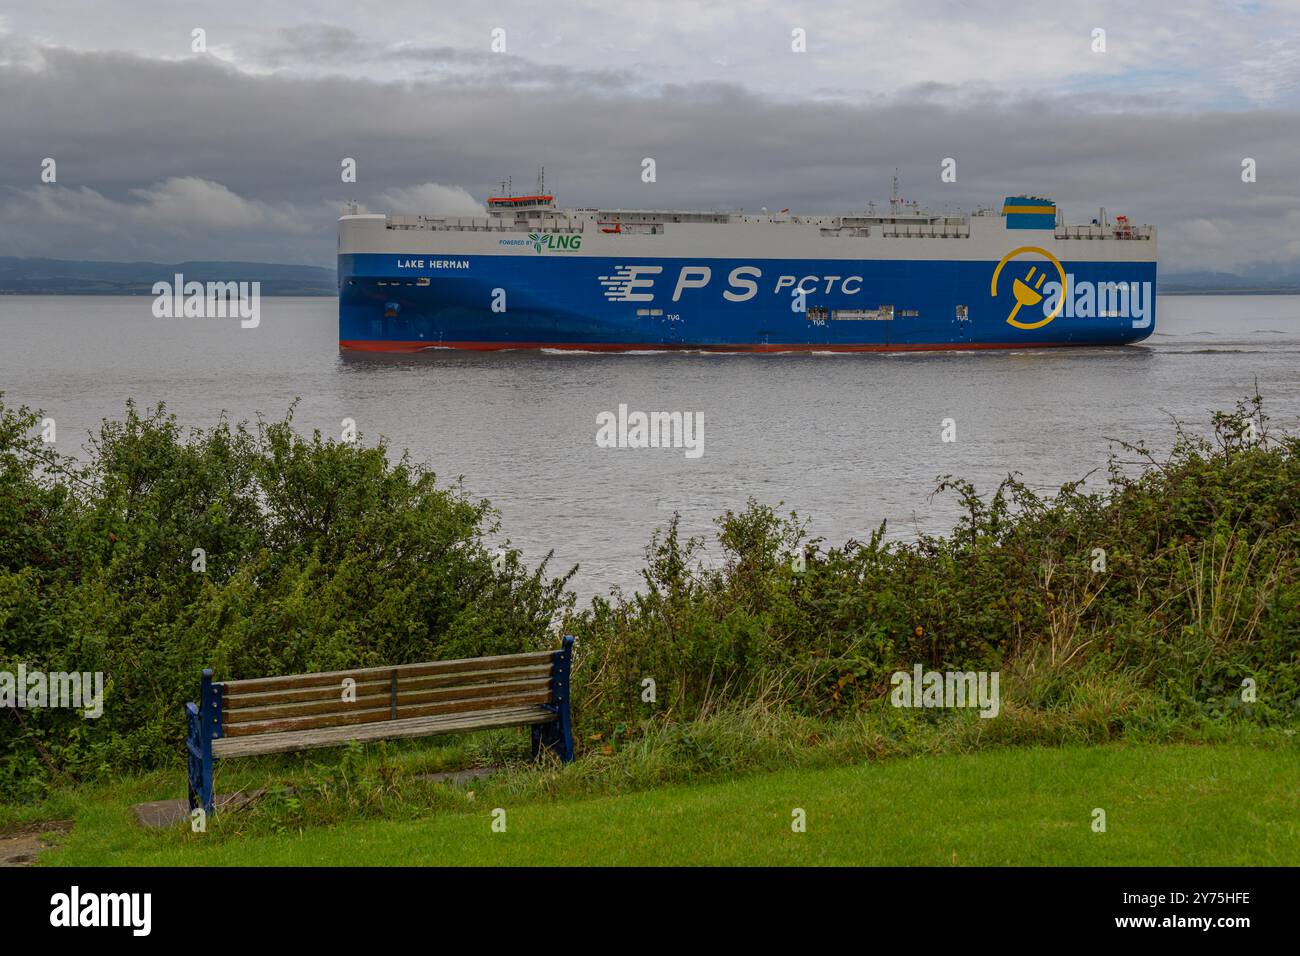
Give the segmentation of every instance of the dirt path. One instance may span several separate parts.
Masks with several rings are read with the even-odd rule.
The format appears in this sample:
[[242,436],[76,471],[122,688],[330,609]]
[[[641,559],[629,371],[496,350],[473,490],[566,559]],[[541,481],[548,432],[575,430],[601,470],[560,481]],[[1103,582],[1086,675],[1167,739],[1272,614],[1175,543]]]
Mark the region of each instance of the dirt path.
[[42,834],[54,832],[65,833],[73,828],[73,820],[59,820],[28,824],[0,834],[0,867],[15,867],[30,866],[34,864],[40,852],[53,845],[42,838]]

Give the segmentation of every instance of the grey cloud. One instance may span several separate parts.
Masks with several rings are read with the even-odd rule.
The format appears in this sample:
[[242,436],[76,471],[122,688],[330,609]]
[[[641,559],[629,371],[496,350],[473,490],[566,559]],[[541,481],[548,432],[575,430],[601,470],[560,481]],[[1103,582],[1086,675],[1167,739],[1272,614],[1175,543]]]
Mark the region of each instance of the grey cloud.
[[[725,82],[668,84],[647,92],[620,73],[541,68],[522,59],[496,63],[497,78],[471,67],[479,54],[414,47],[411,60],[446,58],[449,68],[427,78],[388,84],[340,77],[248,73],[210,58],[173,60],[45,48],[34,70],[32,50],[11,47],[0,55],[0,254],[136,258],[147,257],[261,259],[331,264],[335,211],[346,198],[384,209],[383,196],[440,196],[435,187],[459,187],[480,201],[505,175],[528,184],[541,164],[561,201],[580,205],[786,207],[805,212],[845,210],[885,197],[897,166],[905,195],[937,208],[975,208],[1021,191],[1055,196],[1075,218],[1089,218],[1098,205],[1160,225],[1162,266],[1176,268],[1233,268],[1259,260],[1300,260],[1294,217],[1300,206],[1300,125],[1292,110],[1166,111],[1128,109],[1118,95],[1099,105],[1092,94],[1023,97],[983,87],[933,83],[862,103],[839,100],[777,100]],[[297,52],[354,42],[345,32],[298,36]],[[39,183],[40,160],[47,155],[58,159],[58,187]],[[338,174],[343,156],[358,160],[359,183],[343,185]],[[945,156],[958,159],[958,183],[941,184],[938,165]],[[1259,161],[1259,182],[1242,184],[1239,165],[1246,155]],[[646,155],[657,159],[658,184],[642,184],[639,163]],[[187,201],[197,205],[192,222],[176,210]]]
[[510,53],[492,53],[486,45],[475,50],[401,40],[364,38],[349,28],[327,23],[309,23],[275,30],[272,44],[256,50],[255,62],[273,68],[290,68],[310,74],[323,75],[364,72],[368,64],[390,71],[397,65],[407,77],[441,81],[456,87],[506,85],[556,88],[571,87],[592,90],[628,89],[637,85],[637,77],[629,70],[581,68],[562,64],[538,63]]

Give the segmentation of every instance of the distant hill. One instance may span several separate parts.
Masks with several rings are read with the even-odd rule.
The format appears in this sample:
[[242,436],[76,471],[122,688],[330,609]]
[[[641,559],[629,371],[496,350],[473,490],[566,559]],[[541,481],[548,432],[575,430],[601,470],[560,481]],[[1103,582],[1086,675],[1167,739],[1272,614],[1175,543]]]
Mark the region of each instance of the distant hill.
[[1165,294],[1207,294],[1220,293],[1243,294],[1266,294],[1271,293],[1300,294],[1300,271],[1287,271],[1284,267],[1250,267],[1242,274],[1207,271],[1197,271],[1174,273],[1158,273],[1158,292]]
[[189,261],[177,263],[90,261],[41,258],[0,257],[0,294],[147,295],[152,295],[153,284],[158,281],[171,281],[176,273],[182,274],[186,281],[260,281],[263,296],[330,296],[338,294],[335,269],[312,266],[230,261]]

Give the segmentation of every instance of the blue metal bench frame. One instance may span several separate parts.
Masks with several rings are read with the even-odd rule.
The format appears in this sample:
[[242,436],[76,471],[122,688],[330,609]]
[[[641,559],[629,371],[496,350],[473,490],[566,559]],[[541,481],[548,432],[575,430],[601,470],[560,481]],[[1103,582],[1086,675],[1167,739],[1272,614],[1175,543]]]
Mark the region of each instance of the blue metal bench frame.
[[549,750],[557,754],[564,763],[570,763],[575,759],[570,708],[570,678],[574,637],[564,636],[561,647],[552,657],[551,681],[552,695],[551,702],[542,706],[557,715],[558,719],[554,722],[531,725],[531,738],[532,756],[534,760],[539,758],[543,750]]
[[[214,814],[213,765],[212,741],[223,737],[222,708],[223,684],[213,681],[213,669],[206,668],[202,670],[199,703],[187,702],[184,707],[187,723],[188,796],[190,811],[202,807],[208,815]],[[570,679],[574,637],[564,636],[561,648],[553,652],[551,666],[551,701],[541,706],[556,715],[556,720],[531,726],[531,751],[534,759],[538,759],[545,750],[553,751],[565,764],[575,760],[570,703]]]

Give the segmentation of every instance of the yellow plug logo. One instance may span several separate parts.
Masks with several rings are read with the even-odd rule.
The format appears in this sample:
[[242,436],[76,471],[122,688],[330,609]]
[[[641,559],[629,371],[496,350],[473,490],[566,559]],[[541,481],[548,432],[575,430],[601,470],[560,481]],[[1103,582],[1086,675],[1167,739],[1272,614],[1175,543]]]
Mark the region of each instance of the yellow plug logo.
[[1061,293],[1055,308],[1040,321],[1030,323],[1018,321],[1015,317],[1024,306],[1036,306],[1042,302],[1043,297],[1041,289],[1048,274],[1045,269],[1039,273],[1039,265],[1032,264],[1023,279],[1017,277],[1012,283],[1012,295],[1015,301],[1006,321],[1017,328],[1029,330],[1043,327],[1055,319],[1060,313],[1064,304],[1064,296],[1067,283],[1063,267],[1057,258],[1049,252],[1039,247],[1023,246],[1012,251],[1001,259],[995,269],[991,280],[990,295],[996,299],[998,292],[998,281],[1004,266],[1021,254],[1041,256],[1053,265],[1059,277]]

